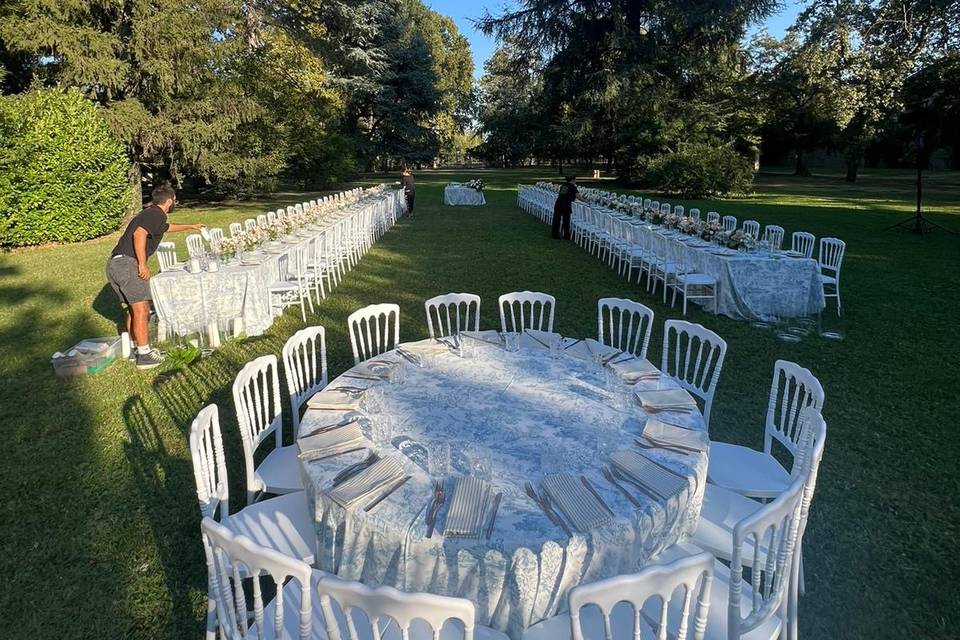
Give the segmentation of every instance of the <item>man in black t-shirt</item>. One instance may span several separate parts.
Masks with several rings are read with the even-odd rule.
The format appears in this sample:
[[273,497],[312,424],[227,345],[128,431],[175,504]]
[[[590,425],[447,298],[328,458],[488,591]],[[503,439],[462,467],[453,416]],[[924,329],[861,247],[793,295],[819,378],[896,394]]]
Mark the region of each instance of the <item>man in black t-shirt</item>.
[[552,237],[555,239],[570,239],[570,226],[572,211],[572,205],[573,201],[580,198],[578,189],[576,185],[576,178],[573,176],[568,176],[564,184],[560,187],[557,198],[555,203],[552,224]]
[[408,215],[412,217],[415,197],[415,181],[408,167],[405,163],[402,167],[401,174],[402,185],[406,201]]
[[148,322],[151,298],[147,260],[157,249],[166,231],[175,232],[201,229],[202,224],[170,224],[166,217],[176,204],[176,194],[169,185],[160,185],[152,191],[150,204],[131,220],[113,250],[106,268],[107,280],[127,309],[126,327],[136,346],[136,366],[140,369],[150,369],[162,363],[163,357],[160,353],[150,348],[148,334]]

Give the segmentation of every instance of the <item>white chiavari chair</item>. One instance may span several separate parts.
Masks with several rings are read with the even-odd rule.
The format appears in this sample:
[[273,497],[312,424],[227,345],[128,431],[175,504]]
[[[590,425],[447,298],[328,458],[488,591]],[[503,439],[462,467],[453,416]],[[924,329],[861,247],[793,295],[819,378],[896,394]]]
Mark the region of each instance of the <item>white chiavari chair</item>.
[[300,420],[300,412],[305,402],[317,392],[326,387],[328,383],[327,357],[324,326],[314,326],[299,330],[287,340],[282,350],[282,354],[292,413],[294,434],[299,434]]
[[454,336],[458,335],[462,331],[479,331],[479,319],[481,299],[478,295],[467,293],[450,293],[433,297],[425,301],[425,309],[429,334],[431,338]]
[[654,311],[644,305],[628,299],[607,297],[598,299],[598,342],[631,353],[639,358],[646,358],[651,335]]
[[350,314],[347,320],[354,360],[356,364],[395,348],[399,343],[399,306],[395,304],[384,303],[366,306]]
[[840,286],[840,272],[845,251],[845,242],[836,238],[821,238],[819,250],[819,263],[821,272],[820,276],[825,298],[836,297],[838,317],[841,313]]
[[539,292],[522,291],[504,294],[499,297],[498,302],[502,331],[522,333],[526,329],[533,329],[543,331],[552,332],[556,305],[556,299],[551,295]]
[[791,237],[791,251],[802,255],[806,258],[812,258],[816,238],[813,234],[808,232],[799,231],[793,233]]
[[667,320],[664,325],[664,335],[660,371],[673,377],[681,386],[704,402],[703,417],[708,430],[713,400],[728,345],[720,336],[701,325],[681,320]]

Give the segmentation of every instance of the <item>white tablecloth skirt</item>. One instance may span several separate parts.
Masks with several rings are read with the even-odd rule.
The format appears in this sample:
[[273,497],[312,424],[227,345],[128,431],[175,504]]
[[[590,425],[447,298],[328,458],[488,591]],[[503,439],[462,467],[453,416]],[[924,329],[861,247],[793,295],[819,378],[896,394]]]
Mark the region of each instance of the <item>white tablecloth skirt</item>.
[[444,204],[454,206],[480,206],[485,205],[485,200],[483,192],[468,187],[447,185],[444,190]]

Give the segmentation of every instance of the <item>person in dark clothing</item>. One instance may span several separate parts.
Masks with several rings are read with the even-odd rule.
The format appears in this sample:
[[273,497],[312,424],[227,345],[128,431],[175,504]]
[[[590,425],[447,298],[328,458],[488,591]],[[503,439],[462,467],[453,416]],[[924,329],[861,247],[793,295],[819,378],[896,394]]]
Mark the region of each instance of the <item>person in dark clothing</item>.
[[561,238],[568,240],[570,239],[570,227],[573,201],[577,199],[582,199],[579,195],[575,176],[568,176],[564,184],[560,187],[557,198],[555,203],[552,224],[552,238],[557,239]]
[[401,171],[402,181],[402,185],[406,201],[408,215],[412,217],[413,215],[415,196],[415,181],[410,171],[408,166],[404,164]]
[[152,190],[151,203],[131,220],[113,250],[106,266],[107,280],[127,309],[126,327],[136,345],[136,366],[140,369],[154,368],[163,362],[163,356],[149,346],[148,323],[151,302],[150,275],[147,260],[155,252],[165,233],[201,229],[203,224],[170,224],[166,217],[176,204],[176,194],[171,186],[161,185]]

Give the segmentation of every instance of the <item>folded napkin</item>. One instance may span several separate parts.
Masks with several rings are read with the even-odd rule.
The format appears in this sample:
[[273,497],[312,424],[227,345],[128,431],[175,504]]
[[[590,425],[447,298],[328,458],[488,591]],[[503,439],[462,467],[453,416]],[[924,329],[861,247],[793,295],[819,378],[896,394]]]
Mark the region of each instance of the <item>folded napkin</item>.
[[381,355],[369,360],[360,363],[351,368],[347,373],[357,376],[374,378],[378,380],[382,380],[387,378],[389,370],[395,365],[393,359]]
[[301,421],[298,437],[305,437],[314,433],[319,433],[344,426],[356,420],[358,415],[351,411],[324,411],[306,411]]
[[622,362],[615,362],[609,365],[611,369],[615,372],[626,382],[631,383],[635,383],[642,378],[654,378],[660,375],[660,372],[649,360],[633,358]]
[[346,411],[359,409],[359,399],[346,393],[329,390],[316,392],[307,402],[308,409],[327,410],[337,410]]
[[544,476],[543,487],[555,503],[577,530],[585,532],[603,525],[610,521],[613,516],[589,489],[571,475],[563,473],[557,473]]
[[620,470],[642,486],[647,488],[662,499],[667,500],[688,487],[688,483],[686,479],[673,472],[669,471],[639,452],[631,449],[622,449],[611,453],[610,458],[611,462]]
[[462,331],[461,336],[478,341],[493,345],[500,346],[502,343],[499,333],[495,330],[486,330],[484,331]]
[[787,257],[800,258],[805,257],[803,253],[796,251],[792,250],[784,251],[784,255],[789,256]]
[[331,456],[360,448],[366,441],[358,423],[352,422],[344,426],[326,430],[316,434],[298,439],[297,444],[301,455],[307,455],[313,459]]
[[675,409],[680,410],[695,409],[697,406],[693,399],[685,389],[668,389],[665,390],[636,391],[635,395],[638,397],[644,409],[665,411]]
[[635,387],[635,391],[652,391],[682,389],[683,388],[677,380],[668,374],[660,373],[653,375],[640,377],[634,381]]
[[655,444],[705,451],[709,446],[709,439],[705,431],[685,428],[668,423],[652,417],[647,420],[643,430],[643,436]]
[[454,484],[453,493],[446,517],[444,535],[446,537],[477,538],[481,537],[485,514],[491,490],[490,483],[473,476],[464,476],[456,479]]
[[605,359],[613,359],[616,354],[620,353],[620,350],[614,347],[606,345],[598,341],[591,338],[588,338],[584,340],[590,353],[590,359],[592,360],[596,354],[600,354],[604,356]]
[[436,341],[432,339],[428,339],[403,345],[404,350],[415,355],[439,355],[449,353],[450,349],[446,344]]
[[520,336],[520,343],[522,347],[541,349],[549,349],[555,343],[563,338],[560,334],[553,332],[548,332],[532,329],[525,329],[524,333]]
[[393,457],[387,457],[380,460],[356,475],[329,491],[327,495],[338,504],[346,508],[350,508],[361,502],[371,498],[390,487],[398,480],[403,477],[404,470],[400,461]]

